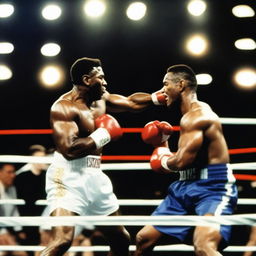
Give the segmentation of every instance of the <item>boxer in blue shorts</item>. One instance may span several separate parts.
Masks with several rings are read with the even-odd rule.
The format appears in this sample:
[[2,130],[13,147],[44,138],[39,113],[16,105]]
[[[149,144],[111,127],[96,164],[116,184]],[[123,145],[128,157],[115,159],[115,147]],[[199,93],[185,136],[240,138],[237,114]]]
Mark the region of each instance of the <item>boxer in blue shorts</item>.
[[[235,179],[229,164],[229,156],[227,144],[223,134],[222,127],[218,116],[213,111],[208,104],[197,99],[197,83],[194,71],[189,66],[182,64],[169,67],[163,81],[163,90],[167,97],[167,107],[171,107],[174,102],[179,105],[182,116],[180,122],[180,134],[176,153],[172,153],[169,148],[168,141],[169,137],[172,133],[172,127],[169,123],[156,120],[146,124],[142,132],[142,139],[147,143],[152,144],[155,148],[150,159],[150,164],[153,171],[168,175],[175,173],[179,173],[179,180],[174,182],[169,186],[167,196],[151,215],[192,215],[209,216],[228,215],[233,213],[237,203],[237,189],[235,183]],[[192,239],[196,256],[218,256],[223,255],[219,252],[228,245],[231,233],[231,226],[221,225],[197,226],[193,229],[187,226],[155,226],[147,225],[140,230],[136,236],[136,250],[134,256],[141,256],[152,255],[152,251],[154,247],[166,238],[170,238],[169,243],[177,241],[187,243],[192,230]]]
[[[119,139],[122,134],[121,128],[116,119],[110,115],[106,114],[106,111],[118,112],[129,111],[133,112],[140,111],[154,105],[166,104],[166,96],[161,90],[151,94],[145,93],[135,93],[127,97],[120,95],[108,93],[106,89],[107,85],[100,60],[91,58],[84,57],[75,61],[71,67],[70,72],[73,88],[69,91],[58,98],[51,107],[50,114],[50,121],[53,132],[53,137],[56,147],[52,163],[47,170],[46,183],[47,201],[50,213],[53,216],[98,215],[102,216],[111,215],[118,215],[119,204],[113,190],[112,184],[107,175],[102,172],[101,168],[101,156],[103,146],[113,140]],[[109,226],[101,229],[110,246],[109,256],[129,256],[129,251],[130,237],[124,226]],[[73,240],[75,228],[74,226],[59,226],[53,228],[53,239],[42,252],[41,255],[46,256],[63,255],[69,248]]]
[[[237,201],[237,194],[234,177],[232,174],[232,170],[225,164],[214,164],[198,170],[195,168],[182,171],[182,176],[179,181],[177,181],[171,184],[168,189],[168,195],[162,203],[157,208],[152,215],[199,215],[203,216],[208,213],[212,213],[214,215],[225,215],[232,214]],[[155,226],[156,229],[168,235],[176,237],[183,242],[184,242],[187,235],[191,228],[182,226],[178,227],[174,226]],[[220,226],[220,232],[226,244],[229,241],[231,228],[230,226]],[[182,200],[183,204],[179,204]]]

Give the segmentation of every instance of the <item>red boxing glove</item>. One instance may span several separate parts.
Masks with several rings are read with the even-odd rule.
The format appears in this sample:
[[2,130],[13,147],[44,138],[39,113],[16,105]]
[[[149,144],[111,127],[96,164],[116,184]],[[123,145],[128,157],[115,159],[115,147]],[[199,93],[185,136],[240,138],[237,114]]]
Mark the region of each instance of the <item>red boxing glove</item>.
[[170,148],[164,147],[157,147],[153,152],[150,159],[150,165],[153,171],[157,172],[158,173],[166,173],[175,172],[167,166],[167,162],[170,157],[173,156],[173,155],[169,149]]
[[146,124],[143,129],[141,135],[143,141],[148,144],[152,144],[154,146],[160,146],[160,145],[168,140],[170,136],[173,132],[173,128],[169,123],[164,121],[161,122],[157,120],[156,121],[152,121]]
[[152,93],[151,96],[152,102],[156,105],[167,105],[167,95],[162,91],[164,90],[159,90],[159,91]]
[[112,140],[116,140],[120,138],[121,137],[123,133],[121,128],[119,124],[115,118],[110,115],[106,114],[103,115],[95,119],[95,126],[97,129],[88,137],[91,137],[94,141],[96,145],[96,148],[100,148]]
[[116,140],[123,136],[122,130],[117,120],[112,116],[108,114],[105,114],[99,117],[95,120],[95,124],[96,128],[104,128],[108,131],[110,135],[112,140]]

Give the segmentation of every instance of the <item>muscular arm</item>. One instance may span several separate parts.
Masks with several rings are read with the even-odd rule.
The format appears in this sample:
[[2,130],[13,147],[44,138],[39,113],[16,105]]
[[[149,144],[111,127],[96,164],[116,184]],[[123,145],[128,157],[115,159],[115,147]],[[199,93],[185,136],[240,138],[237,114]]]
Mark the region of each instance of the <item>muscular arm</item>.
[[53,131],[53,137],[58,151],[63,154],[64,157],[68,159],[73,159],[81,157],[89,154],[95,150],[95,145],[93,141],[90,137],[82,137],[84,138],[79,137],[79,130],[77,124],[74,120],[77,118],[77,114],[71,103],[67,101],[60,101],[62,102],[55,103],[51,110],[51,123]]
[[184,169],[189,166],[192,165],[196,157],[198,152],[200,149],[203,142],[203,131],[199,129],[197,129],[189,132],[185,132],[181,135],[179,139],[178,148],[177,152],[173,156],[169,158],[167,164],[170,169],[175,170],[179,170]]
[[[178,144],[178,149],[176,154],[168,159],[167,165],[170,169],[177,170],[181,170],[194,165],[196,159],[199,155],[199,151],[204,154],[203,159],[199,159],[201,162],[210,164],[225,163],[229,162],[229,157],[227,145],[222,131],[221,124],[216,114],[207,108],[204,108],[204,110],[199,110],[192,113],[181,122],[181,132]],[[207,148],[203,148],[203,144],[204,140],[207,140]]]
[[186,117],[182,118],[180,127],[181,127],[180,135],[178,143],[178,148],[177,152],[173,156],[168,159],[167,164],[170,169],[175,170],[181,170],[186,168],[190,166],[194,163],[199,151],[201,150],[203,143],[205,134],[205,130],[209,128],[212,123],[211,116],[212,114],[208,112],[204,113],[200,110],[189,113]]
[[106,100],[107,108],[108,112],[122,112],[126,111],[135,112],[139,112],[153,105],[151,94],[138,92],[126,97],[121,95],[115,94],[108,94],[104,95]]

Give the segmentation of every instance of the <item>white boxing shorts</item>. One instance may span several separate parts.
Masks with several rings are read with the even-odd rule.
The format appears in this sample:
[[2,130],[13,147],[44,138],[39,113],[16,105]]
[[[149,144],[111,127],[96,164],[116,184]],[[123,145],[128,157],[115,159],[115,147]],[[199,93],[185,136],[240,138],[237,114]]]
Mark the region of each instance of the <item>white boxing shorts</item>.
[[47,204],[48,204],[50,213],[59,207],[76,213],[82,216],[95,215],[109,215],[119,209],[118,201],[113,191],[112,183],[107,175],[103,173],[100,167],[101,161],[100,156],[93,155],[89,155],[85,157],[73,160],[67,160],[59,153],[55,151],[52,164],[49,167],[46,174],[46,182]]

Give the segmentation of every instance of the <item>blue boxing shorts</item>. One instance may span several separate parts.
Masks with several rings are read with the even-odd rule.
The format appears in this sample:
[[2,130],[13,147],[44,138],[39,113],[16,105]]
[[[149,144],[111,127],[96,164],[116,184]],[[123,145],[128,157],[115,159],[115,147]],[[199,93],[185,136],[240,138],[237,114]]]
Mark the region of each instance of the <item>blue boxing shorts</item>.
[[[221,215],[229,215],[233,213],[237,203],[237,189],[235,183],[235,178],[229,165],[230,164],[213,164],[203,168],[195,168],[179,171],[180,175],[179,179],[171,184],[168,189],[168,194],[161,204],[156,209],[151,215],[193,215],[195,214],[201,216],[209,213],[216,216]],[[192,227],[186,226],[153,226],[159,231],[170,236],[178,238],[182,242],[184,242]],[[220,225],[220,233],[224,239],[223,243],[227,244],[229,241],[231,233],[231,226],[225,225]]]

